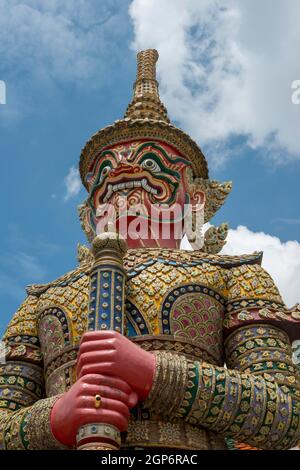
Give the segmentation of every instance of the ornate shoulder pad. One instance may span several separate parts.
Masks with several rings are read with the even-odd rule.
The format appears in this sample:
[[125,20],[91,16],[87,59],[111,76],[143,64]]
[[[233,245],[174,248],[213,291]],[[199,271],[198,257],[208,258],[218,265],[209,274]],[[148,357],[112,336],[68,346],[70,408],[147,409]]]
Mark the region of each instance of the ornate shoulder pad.
[[28,295],[33,295],[38,297],[52,287],[64,287],[76,281],[82,277],[89,274],[90,268],[90,264],[83,264],[74,270],[69,272],[53,281],[46,284],[34,284],[26,286],[26,291]]
[[210,264],[228,269],[246,264],[248,265],[259,264],[260,266],[262,259],[262,252],[256,252],[249,255],[231,256],[206,253],[201,250],[192,251],[160,249],[144,249],[132,250],[132,249],[127,252],[124,261],[125,268],[130,272],[133,270],[137,272],[158,261],[165,264],[170,264],[184,267],[205,264]]
[[211,264],[218,265],[226,269],[230,269],[235,267],[239,267],[245,265],[261,265],[263,254],[263,252],[255,252],[251,254],[247,254],[232,256],[233,255],[212,254],[208,254],[201,252],[196,252],[192,253],[192,257],[196,256],[197,257],[201,256],[202,261]]
[[300,338],[300,308],[299,304],[290,309],[286,307],[278,290],[271,276],[259,265],[254,265],[245,264],[231,269],[227,285],[228,293],[225,317],[224,322],[225,333],[228,334],[237,328],[253,323],[265,323],[272,324],[286,331],[292,341]]

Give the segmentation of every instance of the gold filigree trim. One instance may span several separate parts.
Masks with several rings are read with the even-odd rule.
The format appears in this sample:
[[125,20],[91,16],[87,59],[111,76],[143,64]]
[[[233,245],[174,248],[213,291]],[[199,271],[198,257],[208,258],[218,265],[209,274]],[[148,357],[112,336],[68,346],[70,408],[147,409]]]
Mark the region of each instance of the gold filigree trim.
[[[180,265],[183,263],[191,263],[191,267],[197,261],[214,265],[226,268],[230,268],[236,266],[240,266],[244,264],[261,264],[262,258],[262,252],[255,252],[251,254],[238,255],[236,256],[205,253],[201,250],[193,251],[164,249],[160,248],[156,249],[129,249],[124,258],[124,263],[125,269],[129,272],[133,269],[151,259],[155,261],[159,258],[176,262]],[[60,284],[66,284],[73,282],[77,276],[89,276],[92,264],[88,259],[82,265],[60,277],[46,284],[35,284],[27,286],[26,290],[29,295],[39,296],[51,287],[59,287]]]
[[54,438],[51,428],[50,417],[52,408],[60,396],[53,397],[40,400],[31,407],[27,420],[27,433],[29,444],[27,449],[38,450],[62,450],[67,448]]
[[138,421],[132,420],[129,424],[128,431],[122,447],[129,447],[140,446],[162,448],[173,448],[187,450],[221,450],[226,449],[224,438],[212,432],[207,431],[200,427],[195,427],[184,422],[180,422],[148,421]]
[[172,335],[145,335],[137,337],[130,337],[131,341],[138,344],[141,348],[147,351],[163,351],[184,356],[188,359],[201,359],[209,362],[213,364],[220,365],[219,357],[215,357],[211,352],[207,351],[204,345],[195,344],[192,340],[179,339]]

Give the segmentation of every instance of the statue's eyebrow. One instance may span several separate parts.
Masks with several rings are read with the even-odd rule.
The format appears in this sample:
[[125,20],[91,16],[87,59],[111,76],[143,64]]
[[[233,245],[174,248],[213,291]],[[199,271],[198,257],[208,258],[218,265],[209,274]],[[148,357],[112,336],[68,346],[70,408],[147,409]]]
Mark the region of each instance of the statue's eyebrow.
[[168,154],[162,147],[158,145],[154,142],[146,142],[140,146],[134,155],[134,158],[138,157],[140,153],[144,150],[145,147],[151,147],[156,150],[157,150],[162,153],[164,157],[168,160],[168,162],[172,164],[181,163],[191,166],[191,162],[185,159],[184,157],[178,156],[171,158]]

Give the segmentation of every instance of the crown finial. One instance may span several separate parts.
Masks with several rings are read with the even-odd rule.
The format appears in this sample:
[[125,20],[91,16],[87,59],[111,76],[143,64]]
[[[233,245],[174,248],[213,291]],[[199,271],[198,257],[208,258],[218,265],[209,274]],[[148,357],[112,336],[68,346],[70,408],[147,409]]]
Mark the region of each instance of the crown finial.
[[144,79],[149,80],[156,81],[156,63],[159,57],[157,50],[153,49],[147,49],[146,51],[140,51],[137,55],[137,81],[140,81]]
[[125,118],[132,119],[151,119],[161,121],[169,122],[166,108],[160,100],[158,88],[158,83],[156,79],[156,63],[159,57],[158,52],[154,49],[148,49],[137,54],[137,78],[134,87],[134,93],[132,101],[129,105],[125,114]]

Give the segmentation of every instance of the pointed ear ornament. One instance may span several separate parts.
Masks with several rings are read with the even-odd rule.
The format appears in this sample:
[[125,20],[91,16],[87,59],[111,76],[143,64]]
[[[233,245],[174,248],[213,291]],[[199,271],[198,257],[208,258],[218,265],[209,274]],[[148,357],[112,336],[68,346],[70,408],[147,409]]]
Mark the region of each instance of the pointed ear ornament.
[[[193,211],[192,216],[192,231],[186,234],[193,249],[200,249],[207,253],[215,254],[219,252],[226,243],[226,238],[228,234],[229,227],[228,224],[222,224],[218,227],[211,227],[205,232],[204,236],[198,231],[202,232],[203,224],[209,222],[210,220],[224,203],[232,188],[232,182],[227,182],[221,183],[214,180],[199,178],[190,181],[188,187],[190,194],[194,194],[198,192],[203,192],[205,195],[205,202],[203,220],[202,226],[196,223],[196,219],[199,220],[199,214]],[[197,232],[195,237],[195,231]]]
[[90,222],[91,209],[86,200],[85,202],[77,206],[77,208],[81,225],[82,228],[86,236],[88,241],[91,243],[94,238],[95,234]]
[[227,223],[222,223],[221,225],[216,227],[212,226],[205,232],[204,237],[204,243],[202,247],[202,251],[206,253],[212,254],[216,254],[220,252],[226,243],[226,239],[228,234],[229,227]]
[[227,197],[232,189],[232,182],[230,181],[225,182],[221,183],[215,180],[204,179],[200,178],[196,178],[193,182],[194,189],[202,191],[205,193],[206,199],[204,211],[204,223],[210,222],[210,220],[220,208],[224,203]]
[[92,253],[91,249],[86,246],[79,243],[77,245],[77,258],[79,265],[91,264],[94,260],[94,257]]

